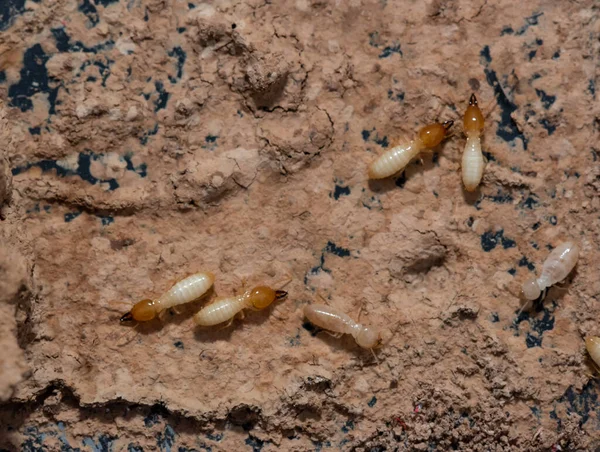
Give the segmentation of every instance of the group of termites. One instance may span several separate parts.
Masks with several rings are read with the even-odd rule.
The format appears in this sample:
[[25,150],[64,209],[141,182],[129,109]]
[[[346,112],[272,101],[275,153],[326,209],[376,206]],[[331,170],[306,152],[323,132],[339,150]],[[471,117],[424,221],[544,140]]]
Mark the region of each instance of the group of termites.
[[[128,322],[132,321],[141,322],[151,321],[167,310],[199,299],[206,295],[214,284],[215,278],[211,272],[200,272],[189,276],[173,285],[169,290],[157,299],[144,299],[135,304],[130,311],[126,313],[120,318],[120,322]],[[257,286],[238,295],[217,298],[204,307],[192,317],[197,325],[207,327],[226,323],[228,327],[236,316],[243,316],[243,311],[247,309],[256,311],[266,309],[275,301],[284,299],[289,294],[285,291],[265,286]],[[382,332],[378,330],[357,323],[345,314],[325,305],[311,305],[306,307],[305,312],[306,317],[314,324],[338,335],[349,334],[354,337],[359,346],[369,349],[374,349],[382,343]]]
[[[370,179],[381,179],[399,175],[413,159],[426,149],[432,149],[438,146],[447,135],[454,122],[450,120],[443,123],[430,124],[420,129],[416,137],[412,140],[406,140],[384,153],[371,163],[368,174]],[[476,96],[472,94],[469,101],[469,105],[466,110],[463,119],[464,130],[467,138],[462,160],[462,180],[466,190],[471,192],[476,190],[482,179],[485,163],[481,147],[481,135],[483,131],[485,121],[477,101]]]
[[[236,316],[243,317],[244,310],[264,310],[275,301],[284,299],[288,294],[284,291],[265,286],[257,286],[238,295],[215,298],[192,317],[197,325],[207,327],[222,324],[230,325]],[[372,180],[392,177],[401,173],[411,161],[423,151],[437,147],[447,135],[453,121],[428,125],[420,129],[414,140],[405,141],[381,155],[369,166],[368,175]],[[178,282],[156,300],[146,299],[135,304],[132,309],[121,317],[121,322],[135,321],[140,322],[150,321],[168,309],[197,300],[207,294],[216,279],[211,272],[195,273]],[[354,320],[349,316],[333,307],[322,304],[312,304],[305,307],[304,315],[311,323],[337,337],[347,334],[352,336],[360,347],[372,350],[382,345],[384,330],[364,325]],[[527,301],[543,300],[550,287],[565,280],[577,264],[580,249],[574,242],[566,241],[554,248],[543,263],[541,274],[524,282],[522,286],[522,294]],[[473,93],[463,119],[467,139],[462,159],[462,181],[467,192],[476,190],[482,179],[485,163],[481,147],[481,137],[484,126],[484,118]],[[586,347],[595,364],[600,367],[600,337],[586,337]]]

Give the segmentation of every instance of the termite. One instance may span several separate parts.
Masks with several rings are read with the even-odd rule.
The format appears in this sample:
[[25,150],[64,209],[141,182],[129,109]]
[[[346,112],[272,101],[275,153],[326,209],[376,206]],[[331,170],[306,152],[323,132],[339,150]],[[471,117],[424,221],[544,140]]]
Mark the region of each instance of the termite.
[[173,307],[193,301],[201,297],[210,289],[214,282],[215,278],[213,274],[208,272],[194,274],[178,282],[159,298],[155,300],[145,299],[135,304],[132,309],[120,318],[120,322],[130,321],[134,320],[140,322],[149,321],[155,318],[160,312]]
[[287,292],[282,290],[275,290],[267,286],[258,286],[248,290],[238,296],[219,298],[210,303],[204,307],[194,316],[194,320],[197,325],[204,326],[214,326],[229,321],[228,326],[233,320],[236,315],[245,309],[262,310],[266,308],[276,300],[281,300],[287,296]]
[[586,348],[595,365],[597,371],[600,367],[600,337],[595,336],[591,336],[586,338]]
[[463,121],[465,133],[467,137],[466,144],[462,158],[462,179],[466,190],[470,192],[476,190],[481,181],[485,165],[484,158],[481,148],[481,137],[484,126],[484,118],[478,105],[476,97],[472,94],[469,101],[469,105],[465,112]]
[[574,268],[578,260],[579,254],[579,247],[571,241],[567,241],[560,244],[552,251],[544,262],[540,278],[534,277],[528,280],[523,284],[522,289],[524,297],[528,300],[536,300],[553,285],[564,280]]
[[382,331],[361,324],[356,322],[346,314],[341,312],[334,308],[324,305],[312,304],[305,307],[304,312],[305,317],[313,324],[319,327],[334,333],[334,336],[340,337],[344,334],[350,334],[355,340],[358,345],[363,348],[372,350],[380,346],[383,342]]
[[389,150],[380,156],[369,166],[368,175],[370,179],[383,179],[398,174],[421,152],[426,149],[433,148],[440,144],[447,134],[449,129],[453,125],[453,121],[449,120],[442,124],[438,123],[430,124],[420,129],[415,139],[398,145]]

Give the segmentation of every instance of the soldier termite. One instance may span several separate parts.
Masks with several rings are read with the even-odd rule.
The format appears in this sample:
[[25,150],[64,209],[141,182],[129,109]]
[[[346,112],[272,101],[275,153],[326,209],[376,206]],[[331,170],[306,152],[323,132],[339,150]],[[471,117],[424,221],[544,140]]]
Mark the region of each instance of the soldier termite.
[[381,179],[393,176],[399,173],[422,151],[429,148],[433,148],[440,144],[447,134],[449,129],[453,125],[453,121],[449,120],[442,124],[436,123],[428,125],[420,129],[415,139],[398,145],[389,150],[380,156],[369,166],[368,175],[370,179]]
[[245,309],[262,310],[266,308],[276,300],[281,300],[287,296],[287,292],[282,290],[276,290],[266,286],[258,286],[248,290],[238,296],[219,298],[205,306],[194,316],[194,320],[197,325],[204,326],[212,326],[229,321],[228,326],[233,320],[236,315]]
[[579,255],[579,247],[571,241],[567,241],[557,246],[548,256],[543,265],[542,271],[539,278],[534,277],[526,281],[522,287],[522,291],[525,298],[532,301],[538,299],[541,295],[546,293],[547,289],[553,285],[564,280],[574,268],[577,262]]
[[466,145],[463,153],[461,169],[462,169],[462,179],[466,190],[470,192],[475,191],[481,182],[485,165],[484,158],[481,148],[481,136],[484,126],[484,118],[481,111],[478,106],[477,99],[473,93],[469,101],[469,105],[465,112],[463,121],[465,133],[467,137]]
[[170,308],[196,300],[205,294],[212,286],[215,278],[213,274],[208,272],[194,274],[178,282],[174,285],[164,294],[156,300],[146,299],[135,304],[132,309],[120,318],[120,322],[131,321],[135,321],[142,322],[154,319],[160,312]]
[[332,333],[335,337],[340,337],[344,334],[350,334],[355,340],[358,345],[363,348],[372,350],[382,345],[383,341],[383,335],[381,330],[366,326],[356,322],[346,314],[326,305],[312,304],[304,307],[304,315],[311,323]]

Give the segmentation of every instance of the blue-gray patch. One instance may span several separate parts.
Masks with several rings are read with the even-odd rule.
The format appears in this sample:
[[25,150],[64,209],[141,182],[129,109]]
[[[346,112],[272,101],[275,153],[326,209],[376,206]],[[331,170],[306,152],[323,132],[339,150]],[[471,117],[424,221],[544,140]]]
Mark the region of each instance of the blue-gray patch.
[[[177,71],[177,74],[175,78],[170,77],[171,83],[176,83],[177,80],[181,79],[183,73],[183,69],[186,59],[186,53],[181,47],[177,46],[168,52],[168,55],[177,59],[176,67]],[[182,29],[185,30],[185,28]]]
[[600,411],[600,405],[598,401],[598,393],[600,390],[600,386],[596,379],[590,379],[580,392],[577,392],[571,385],[566,391],[558,400],[559,403],[568,403],[567,410],[568,414],[575,412],[581,417],[580,426],[586,423],[589,419],[591,413],[595,412],[598,414]]
[[101,433],[98,437],[98,442],[96,443],[94,439],[90,437],[84,438],[82,442],[84,446],[90,447],[93,452],[112,452],[113,448],[113,443],[116,438]]
[[25,0],[3,0],[0,4],[0,31],[6,30],[14,21],[17,15],[24,13]]
[[339,200],[340,195],[341,196],[346,196],[350,195],[351,191],[349,187],[348,186],[344,186],[338,185],[336,184],[334,189],[333,196],[334,200]]
[[159,129],[159,126],[157,122],[154,127],[151,129],[145,132],[144,133],[140,138],[140,142],[142,145],[146,145],[148,141],[150,136],[156,135]]
[[114,218],[111,216],[99,216],[100,219],[103,226],[107,226],[114,222]]
[[46,64],[49,58],[44,51],[40,44],[36,44],[25,51],[23,58],[23,66],[20,72],[20,78],[18,82],[10,86],[8,90],[9,104],[12,107],[17,107],[23,112],[33,109],[33,103],[30,98],[38,93],[46,93],[48,96],[48,101],[50,105],[49,114],[54,114],[59,87],[49,87],[49,80]]
[[353,430],[355,429],[355,425],[353,421],[352,420],[348,420],[342,427],[341,430],[342,432],[347,433],[351,430]]
[[158,98],[155,102],[155,106],[154,113],[161,109],[165,109],[167,105],[170,95],[171,94],[164,89],[164,84],[160,81],[155,81],[155,88],[158,94]]
[[87,17],[90,24],[89,28],[93,28],[99,23],[99,18],[96,7],[88,0],[82,0],[82,2],[78,9],[81,12]]
[[487,66],[492,61],[489,46],[485,46],[480,53],[485,65],[484,72],[486,76],[486,80],[493,89],[497,104],[501,110],[501,118],[497,132],[497,136],[508,142],[520,139],[522,142],[524,150],[527,150],[527,141],[522,132],[520,132],[516,124],[510,115],[517,110],[517,106],[508,99],[501,85],[495,72]]
[[505,250],[516,246],[516,242],[510,238],[504,237],[504,230],[500,230],[495,233],[491,231],[487,231],[481,235],[481,243],[482,249],[486,252],[493,250],[500,242]]
[[[96,154],[89,150],[79,154],[78,158],[77,171],[71,170],[58,165],[57,161],[52,159],[42,160],[35,163],[29,163],[23,166],[13,168],[11,171],[13,176],[27,171],[33,167],[39,167],[44,172],[55,170],[58,177],[76,176],[93,185],[100,183],[107,183],[111,191],[116,189],[120,186],[115,178],[101,179],[97,178],[91,174],[91,162],[99,160],[102,155]],[[146,165],[142,164],[136,168],[131,164],[130,157],[126,156],[121,158],[127,162],[127,170],[135,172],[141,177],[145,177],[146,173]]]
[[551,123],[548,119],[544,118],[538,121],[540,125],[542,125],[547,131],[549,136],[553,134],[556,129],[556,126]]
[[173,446],[175,439],[175,433],[173,429],[170,425],[166,425],[165,429],[163,433],[158,432],[156,436],[157,441],[157,445],[161,451],[167,452],[171,452],[171,447]]
[[391,46],[386,46],[382,51],[379,56],[380,59],[387,58],[393,55],[393,54],[397,54],[403,57],[403,55],[400,44],[396,44]]
[[219,442],[223,439],[224,435],[223,433],[219,433],[215,434],[207,433],[209,434],[206,434],[207,439],[211,440],[212,441]]
[[530,324],[530,331],[527,333],[525,342],[528,348],[537,347],[541,347],[543,339],[543,333],[553,329],[555,318],[553,314],[557,304],[553,300],[552,305],[552,310],[542,305],[542,303],[534,303],[534,307],[536,314],[542,312],[544,313],[541,319],[531,317],[529,312],[521,311],[511,326],[515,331],[514,335],[519,337],[519,326],[521,322],[526,321]]
[[524,26],[519,29],[516,33],[518,35],[522,35],[528,30],[530,26],[534,26],[539,24],[538,18],[544,14],[543,12],[537,12],[535,13],[534,13],[530,16],[525,18],[526,22]]
[[535,271],[535,265],[529,261],[528,260],[525,256],[523,256],[518,263],[519,267],[525,267],[525,266],[531,271]]
[[251,447],[253,452],[260,452],[264,446],[265,442],[257,438],[253,437],[249,435],[247,439],[245,440],[245,444]]
[[79,211],[76,211],[78,212],[73,212],[64,214],[64,221],[66,222],[70,222],[76,218],[83,212]]
[[75,43],[71,43],[71,39],[64,27],[60,27],[56,28],[52,28],[51,32],[56,42],[56,47],[59,52],[76,52],[93,53],[95,54],[102,50],[111,50],[114,46],[114,41],[110,40],[91,47],[88,47],[80,41],[76,41]]
[[544,91],[540,89],[535,89],[536,93],[540,99],[544,108],[549,109],[555,101],[557,96],[549,95]]

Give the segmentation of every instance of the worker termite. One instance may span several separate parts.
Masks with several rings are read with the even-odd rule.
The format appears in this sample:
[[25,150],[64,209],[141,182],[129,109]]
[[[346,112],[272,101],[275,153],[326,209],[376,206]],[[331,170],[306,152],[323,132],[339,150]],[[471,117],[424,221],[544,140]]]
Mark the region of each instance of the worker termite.
[[370,179],[381,179],[389,177],[399,173],[423,150],[436,147],[446,136],[453,123],[452,119],[441,124],[439,123],[430,124],[420,129],[415,139],[410,141],[404,142],[392,148],[380,156],[369,166],[368,175]]
[[586,348],[595,365],[597,371],[600,367],[600,337],[595,336],[591,336],[586,338]]
[[552,251],[544,262],[540,278],[534,277],[528,280],[523,284],[522,289],[524,297],[528,300],[537,300],[541,295],[546,293],[547,289],[553,285],[564,280],[574,268],[577,262],[579,255],[579,247],[570,240],[559,245]]
[[140,322],[148,321],[154,319],[160,312],[173,307],[193,301],[201,297],[210,289],[214,282],[215,278],[213,274],[209,272],[203,273],[196,273],[178,282],[174,285],[164,294],[156,300],[145,299],[135,304],[132,309],[120,318],[120,322],[130,321],[134,320]]
[[474,191],[479,185],[481,181],[485,165],[484,158],[481,148],[481,136],[484,126],[484,118],[478,105],[476,97],[472,94],[469,101],[469,105],[465,112],[463,121],[465,133],[467,137],[466,144],[462,158],[462,179],[466,190],[470,192]]
[[355,341],[360,347],[372,350],[380,346],[383,342],[383,335],[381,330],[366,326],[356,322],[346,314],[338,311],[337,309],[325,305],[313,304],[305,307],[304,312],[305,317],[313,324],[330,332],[334,333],[334,336],[340,337],[344,334],[349,334],[354,337]]
[[229,325],[237,314],[240,313],[245,309],[262,310],[266,308],[276,300],[281,300],[287,296],[287,292],[282,290],[275,290],[266,286],[258,286],[248,290],[238,296],[219,298],[206,305],[194,316],[194,320],[197,325],[204,326],[212,326],[229,321]]

